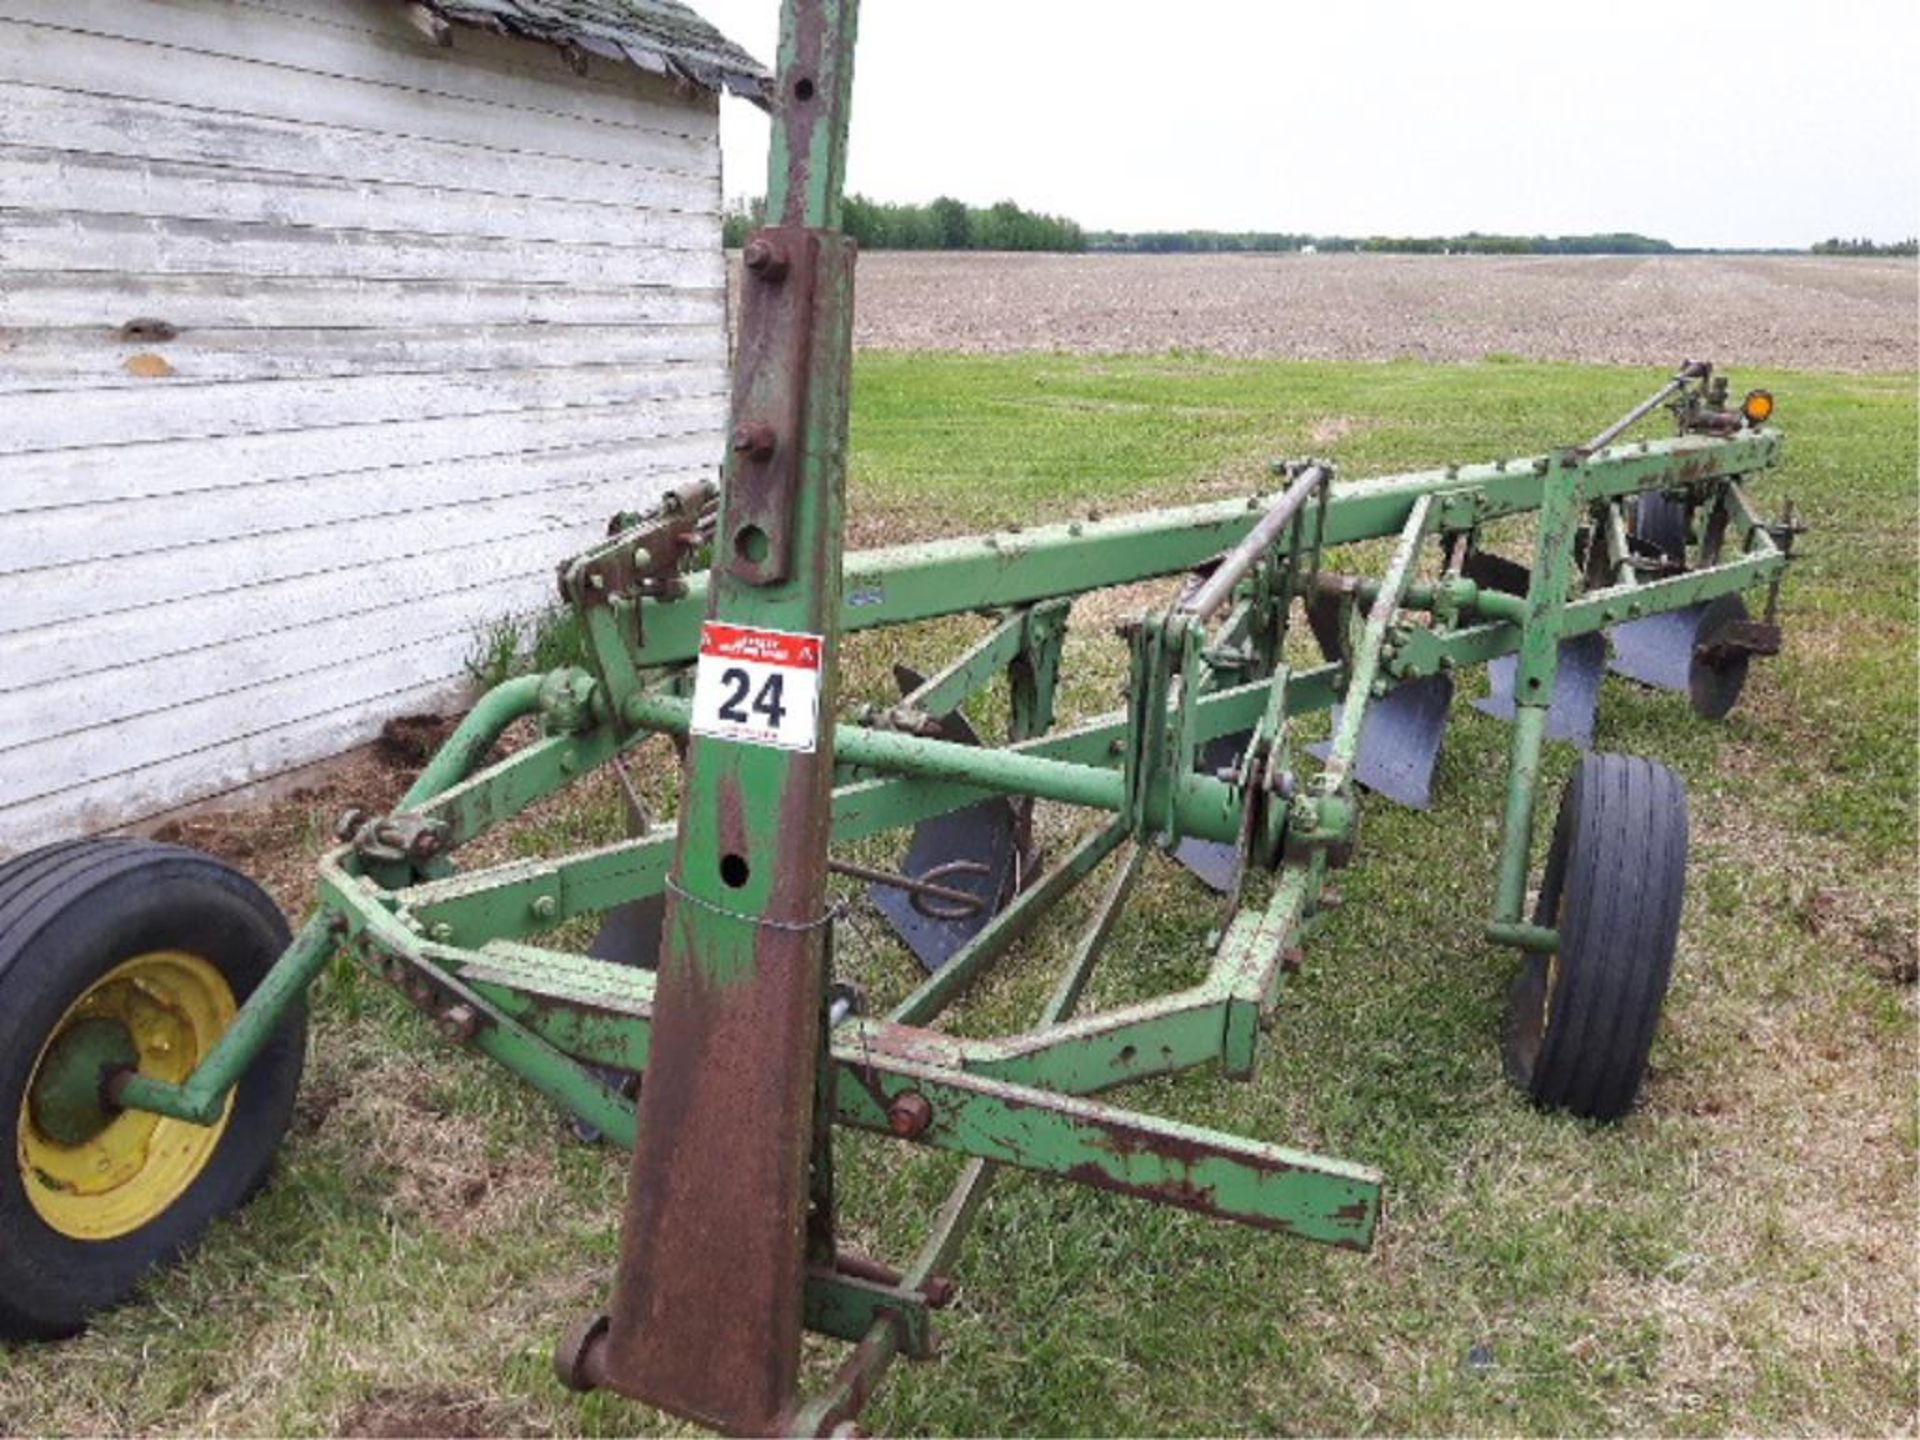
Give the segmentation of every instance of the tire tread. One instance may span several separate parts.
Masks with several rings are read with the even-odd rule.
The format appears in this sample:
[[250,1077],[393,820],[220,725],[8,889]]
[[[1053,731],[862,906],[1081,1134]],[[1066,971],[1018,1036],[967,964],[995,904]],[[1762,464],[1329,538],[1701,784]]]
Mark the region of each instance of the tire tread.
[[1530,1062],[1509,1064],[1533,1097],[1545,1105],[1601,1120],[1617,1119],[1631,1110],[1645,1071],[1671,972],[1684,893],[1687,829],[1684,785],[1673,770],[1643,758],[1623,755],[1587,755],[1568,785],[1535,921],[1560,928],[1559,980],[1549,1023]]

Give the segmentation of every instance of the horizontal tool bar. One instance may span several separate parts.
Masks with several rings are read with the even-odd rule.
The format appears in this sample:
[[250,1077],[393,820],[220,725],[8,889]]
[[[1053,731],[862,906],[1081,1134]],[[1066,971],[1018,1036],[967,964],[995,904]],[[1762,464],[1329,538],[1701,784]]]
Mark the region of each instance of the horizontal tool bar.
[[[1258,497],[1032,527],[1019,531],[848,553],[844,561],[843,631],[861,631],[946,615],[1075,594],[1185,572],[1236,546],[1269,510],[1270,498]],[[1540,508],[1540,456],[1333,484],[1329,495],[1323,544],[1334,546],[1393,535],[1403,526],[1415,500],[1426,493],[1447,499],[1441,528],[1458,528]],[[1588,500],[1758,471],[1775,461],[1780,443],[1779,433],[1765,426],[1730,437],[1687,436],[1634,444],[1594,454],[1585,466]],[[642,666],[681,664],[693,658],[706,608],[706,576],[694,575],[685,598],[647,606],[644,641],[635,659]]]

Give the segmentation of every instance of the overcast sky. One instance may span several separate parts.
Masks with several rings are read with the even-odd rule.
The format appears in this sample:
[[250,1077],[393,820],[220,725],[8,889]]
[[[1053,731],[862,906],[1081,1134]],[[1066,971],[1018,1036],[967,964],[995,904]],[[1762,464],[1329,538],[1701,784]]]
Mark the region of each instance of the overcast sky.
[[[878,200],[924,201],[947,192],[978,206],[1006,198],[1101,229],[1260,229],[1337,234],[1640,232],[1688,246],[1803,246],[1831,234],[1897,239],[1920,231],[1920,3],[1908,0],[1740,0],[1726,5],[1644,0],[1457,0],[1450,4],[1308,0],[864,0],[849,187]],[[766,122],[750,105],[727,101],[723,129],[729,196],[763,191]],[[765,62],[774,54],[778,0],[692,0],[698,10]]]

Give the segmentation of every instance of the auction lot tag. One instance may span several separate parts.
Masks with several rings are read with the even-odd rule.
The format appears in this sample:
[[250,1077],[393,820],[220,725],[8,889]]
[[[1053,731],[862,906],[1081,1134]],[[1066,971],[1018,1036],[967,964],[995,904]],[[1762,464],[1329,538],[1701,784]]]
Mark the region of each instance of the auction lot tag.
[[822,636],[765,629],[748,628],[711,621],[703,623],[692,706],[691,731],[696,734],[811,753],[817,742],[819,682],[824,644]]

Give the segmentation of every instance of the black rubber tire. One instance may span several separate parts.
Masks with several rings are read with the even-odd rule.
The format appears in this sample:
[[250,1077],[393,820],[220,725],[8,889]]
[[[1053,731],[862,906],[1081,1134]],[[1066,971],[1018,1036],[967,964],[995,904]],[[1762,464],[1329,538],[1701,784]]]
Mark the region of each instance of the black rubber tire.
[[7,1163],[0,1165],[0,1340],[53,1339],[76,1333],[97,1313],[127,1299],[148,1269],[176,1258],[196,1242],[215,1219],[239,1208],[263,1185],[289,1122],[305,1055],[306,1015],[300,1006],[286,1018],[238,1085],[231,1118],[203,1170],[165,1210],[131,1233],[104,1240],[76,1239],[48,1225],[27,1195],[18,1146],[23,1100],[43,1045],[74,1001],[105,973],[132,956],[159,949],[190,950],[220,969],[238,1001],[244,1001],[289,943],[287,924],[269,897],[251,880],[211,857],[186,848],[130,839],[88,839],[32,851],[0,866],[0,1109],[9,1139]]
[[1615,1121],[1630,1112],[1640,1088],[1671,975],[1683,900],[1688,839],[1685,785],[1669,768],[1632,755],[1586,755],[1564,791],[1534,923],[1559,929],[1558,955],[1528,954],[1511,989],[1503,1054],[1509,1079],[1538,1103],[1598,1121]]
[[1637,497],[1634,515],[1634,536],[1649,553],[1676,564],[1684,564],[1690,537],[1690,514],[1687,504],[1658,491],[1647,491]]

